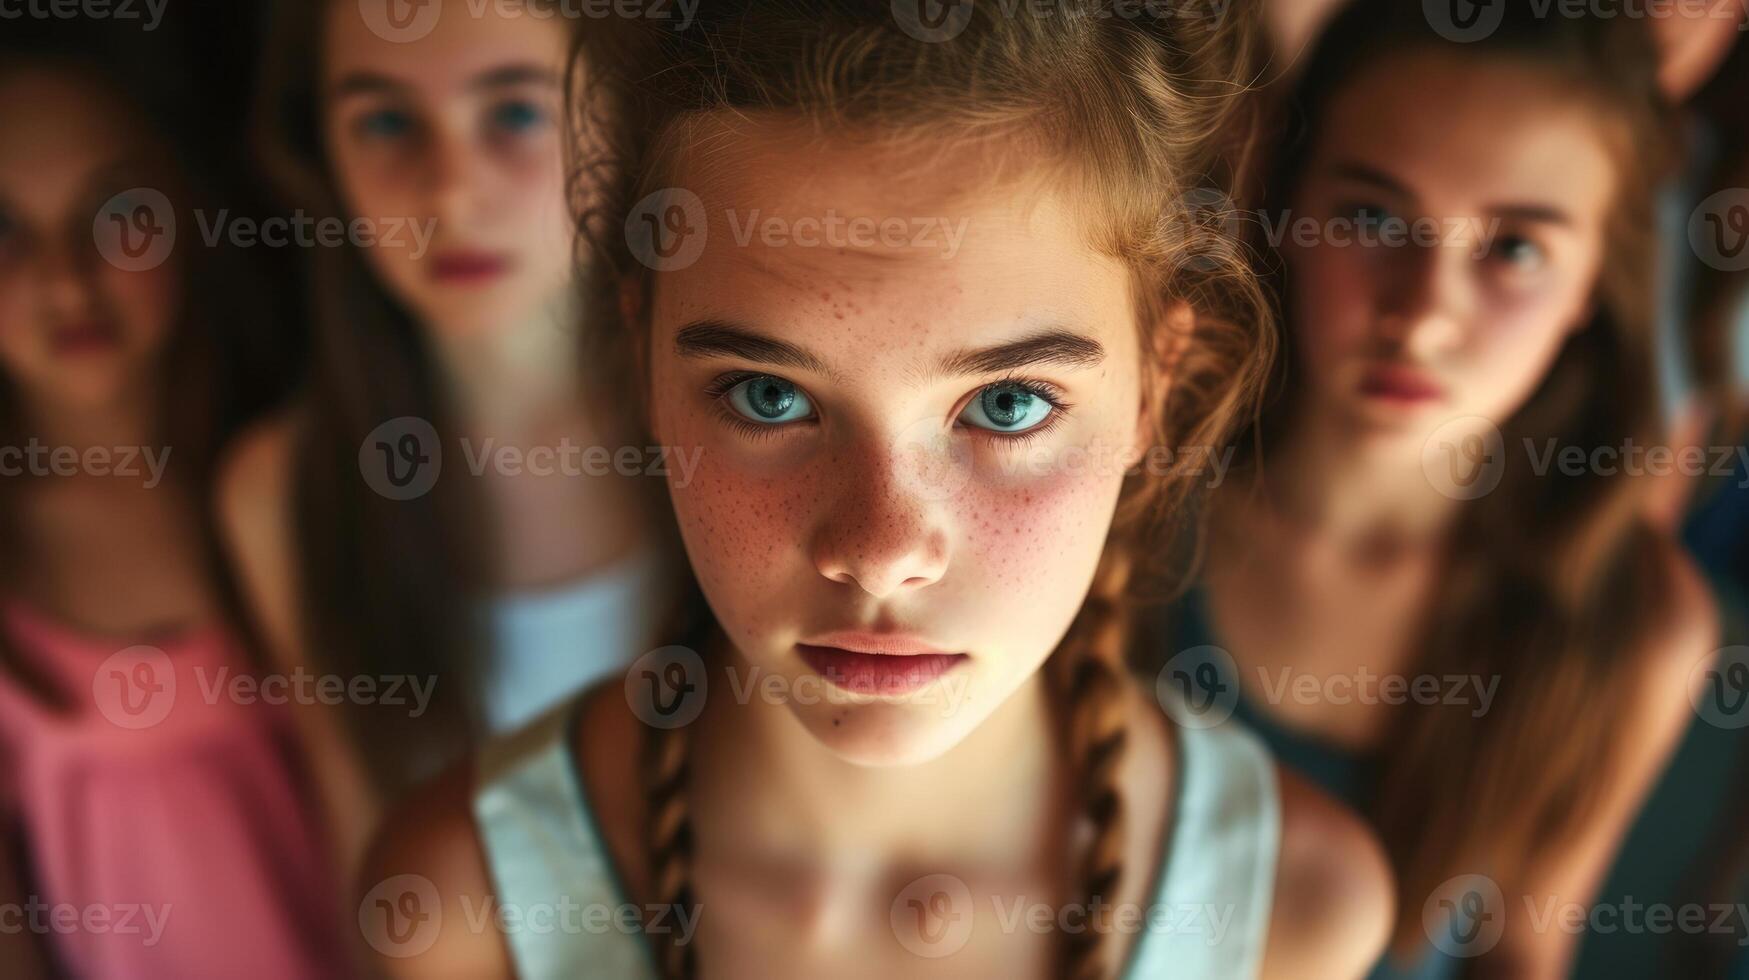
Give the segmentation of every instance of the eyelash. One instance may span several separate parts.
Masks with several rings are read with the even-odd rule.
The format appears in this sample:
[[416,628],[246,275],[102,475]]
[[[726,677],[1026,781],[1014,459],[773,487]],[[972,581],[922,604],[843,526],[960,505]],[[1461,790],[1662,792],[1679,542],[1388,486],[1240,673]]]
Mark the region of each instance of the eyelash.
[[[1045,420],[1024,431],[1011,433],[971,426],[979,434],[1009,446],[1020,447],[1056,428],[1074,405],[1068,402],[1062,389],[1050,382],[1009,375],[980,387],[978,391],[1005,385],[1014,386],[1029,394],[1047,401],[1052,410]],[[763,372],[741,371],[727,373],[713,380],[705,390],[721,418],[749,439],[760,440],[776,437],[785,430],[805,420],[765,426],[748,420],[726,404],[727,394],[743,382],[753,378],[770,376]]]

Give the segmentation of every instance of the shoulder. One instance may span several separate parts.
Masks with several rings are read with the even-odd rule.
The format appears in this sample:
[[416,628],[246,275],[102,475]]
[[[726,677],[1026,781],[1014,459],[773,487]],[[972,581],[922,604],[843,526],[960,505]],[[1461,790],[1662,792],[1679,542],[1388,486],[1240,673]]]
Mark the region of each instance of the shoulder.
[[1313,976],[1338,978],[1364,976],[1383,952],[1394,920],[1396,903],[1394,877],[1380,842],[1370,828],[1351,810],[1298,776],[1278,765],[1282,821],[1274,900],[1264,970],[1266,977]]
[[229,560],[276,656],[295,656],[298,634],[294,563],[295,535],[291,502],[296,423],[290,412],[280,412],[252,425],[229,443],[219,461],[214,492],[214,521]]
[[507,945],[498,929],[474,925],[496,904],[486,860],[473,817],[473,761],[470,756],[407,796],[384,818],[367,853],[355,892],[359,897],[358,918],[377,972],[391,978],[509,978],[513,973]]
[[226,447],[219,460],[216,491],[221,520],[227,529],[251,527],[284,514],[291,496],[290,479],[297,427],[296,415],[289,409],[274,413],[244,429]]
[[1688,690],[1696,671],[1713,658],[1722,641],[1719,611],[1710,587],[1702,572],[1677,541],[1661,535],[1654,543],[1647,558],[1658,566],[1659,592],[1645,600],[1654,608],[1647,628],[1625,667],[1635,676],[1631,688],[1640,737],[1633,740],[1635,754],[1661,759],[1673,746],[1694,715]]

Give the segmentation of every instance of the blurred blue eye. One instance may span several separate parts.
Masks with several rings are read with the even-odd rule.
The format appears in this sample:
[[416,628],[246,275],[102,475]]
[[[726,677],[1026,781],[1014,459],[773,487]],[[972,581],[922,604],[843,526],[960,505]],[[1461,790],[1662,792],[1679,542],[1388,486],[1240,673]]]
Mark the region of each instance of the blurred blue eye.
[[961,417],[968,424],[1000,432],[1019,432],[1032,428],[1047,418],[1054,407],[1049,400],[1025,385],[1012,382],[1006,382],[986,387],[968,404]]
[[1358,226],[1376,228],[1392,216],[1386,208],[1370,205],[1362,205],[1352,209],[1350,216]]
[[492,124],[499,129],[513,133],[521,133],[538,126],[546,120],[543,111],[532,103],[524,101],[505,102],[493,108],[491,116]]
[[1490,256],[1511,266],[1518,271],[1531,271],[1542,266],[1545,256],[1543,250],[1535,243],[1523,236],[1506,236],[1494,242],[1489,251]]
[[811,412],[811,404],[804,393],[792,383],[777,377],[763,375],[750,378],[735,385],[727,394],[728,403],[740,415],[752,421],[773,424],[792,421],[808,417]]
[[413,118],[406,112],[396,109],[383,109],[368,113],[359,119],[357,126],[359,132],[366,137],[391,139],[400,137],[413,128]]

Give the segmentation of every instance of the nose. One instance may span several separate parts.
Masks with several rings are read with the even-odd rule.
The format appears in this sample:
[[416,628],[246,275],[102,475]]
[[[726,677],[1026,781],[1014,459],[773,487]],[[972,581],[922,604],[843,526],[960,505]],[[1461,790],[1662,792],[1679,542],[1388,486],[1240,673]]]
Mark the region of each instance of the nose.
[[810,543],[811,557],[821,575],[832,581],[856,586],[873,597],[882,598],[926,587],[943,577],[949,557],[948,537],[936,507],[916,481],[907,478],[905,467],[919,463],[897,447],[867,452],[858,462],[834,461],[838,476],[833,503]]
[[428,180],[432,216],[447,225],[465,230],[478,218],[485,204],[478,151],[462,133],[441,130],[431,140]]
[[46,312],[62,322],[82,319],[93,311],[93,263],[97,260],[94,249],[82,248],[79,242],[45,240],[45,249],[41,257],[41,294]]
[[1384,281],[1379,293],[1377,326],[1380,341],[1420,361],[1443,352],[1459,338],[1468,300],[1464,278],[1469,261],[1463,249],[1438,245],[1409,244],[1397,247],[1384,272]]

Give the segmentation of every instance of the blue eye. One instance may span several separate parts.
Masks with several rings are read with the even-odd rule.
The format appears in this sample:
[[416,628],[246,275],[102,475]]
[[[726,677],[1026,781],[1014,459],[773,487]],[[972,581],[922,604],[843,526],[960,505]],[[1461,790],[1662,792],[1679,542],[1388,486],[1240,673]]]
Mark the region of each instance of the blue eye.
[[399,109],[384,109],[371,112],[361,117],[356,125],[359,132],[366,137],[389,139],[397,138],[405,134],[413,128],[413,121],[411,115]]
[[499,129],[513,133],[520,133],[534,128],[544,122],[546,116],[541,109],[528,101],[511,101],[494,107],[491,114],[492,124]]
[[1373,205],[1361,205],[1350,209],[1350,216],[1358,226],[1376,228],[1391,217],[1391,213],[1385,208]]
[[811,403],[803,392],[790,382],[773,376],[758,375],[739,382],[725,393],[726,401],[738,414],[751,421],[762,424],[773,425],[807,418],[812,412]]
[[1054,407],[1045,393],[1025,384],[1017,382],[1002,382],[985,388],[974,397],[962,414],[961,420],[978,427],[1006,433],[1026,431],[1035,427],[1049,417]]
[[1533,271],[1543,264],[1545,255],[1541,247],[1527,238],[1520,236],[1509,235],[1496,240],[1489,248],[1488,256],[1511,266],[1516,271]]

